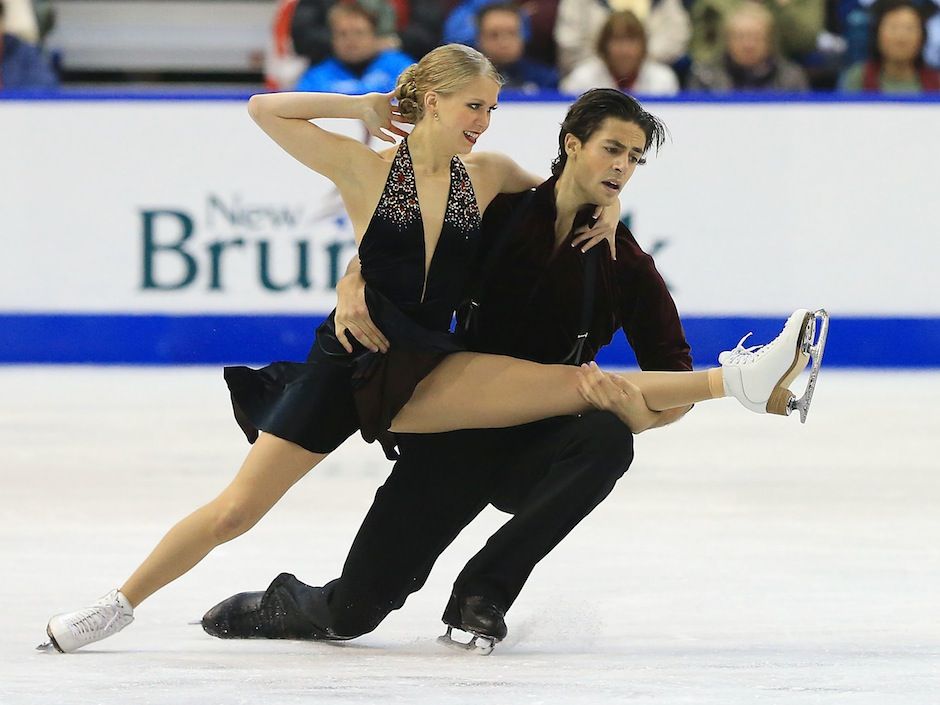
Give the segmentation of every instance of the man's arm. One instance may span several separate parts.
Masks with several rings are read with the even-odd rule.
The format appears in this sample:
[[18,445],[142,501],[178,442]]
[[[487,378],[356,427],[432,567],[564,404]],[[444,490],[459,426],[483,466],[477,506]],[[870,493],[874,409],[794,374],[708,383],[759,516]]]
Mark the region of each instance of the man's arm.
[[346,331],[365,347],[374,352],[388,352],[389,342],[372,321],[365,299],[365,281],[361,274],[361,265],[357,254],[349,262],[345,274],[336,285],[337,299],[336,312],[334,318],[336,337],[348,352],[353,352],[353,348],[347,337]]

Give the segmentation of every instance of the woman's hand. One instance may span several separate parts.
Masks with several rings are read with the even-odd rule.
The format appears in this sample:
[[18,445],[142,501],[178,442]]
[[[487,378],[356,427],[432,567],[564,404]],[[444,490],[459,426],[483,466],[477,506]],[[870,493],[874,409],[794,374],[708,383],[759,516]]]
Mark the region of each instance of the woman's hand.
[[616,260],[616,234],[619,223],[619,205],[605,208],[597,206],[592,217],[596,220],[596,224],[592,226],[585,225],[576,230],[571,243],[572,247],[580,247],[582,252],[586,252],[599,243],[604,242],[608,244],[612,259]]
[[380,140],[395,143],[395,139],[389,133],[403,137],[407,137],[409,133],[393,123],[402,121],[402,116],[393,102],[395,91],[387,93],[370,93],[361,97],[363,104],[361,119],[365,124],[369,133]]
[[336,285],[337,305],[334,318],[336,337],[347,351],[353,353],[353,348],[347,337],[347,332],[366,348],[374,352],[387,353],[389,346],[388,341],[372,321],[365,300],[365,281],[359,272],[349,272]]
[[605,373],[594,363],[580,365],[579,372],[579,391],[584,399],[597,409],[614,413],[635,435],[656,425],[657,413],[649,409],[640,389],[628,380],[620,376]]

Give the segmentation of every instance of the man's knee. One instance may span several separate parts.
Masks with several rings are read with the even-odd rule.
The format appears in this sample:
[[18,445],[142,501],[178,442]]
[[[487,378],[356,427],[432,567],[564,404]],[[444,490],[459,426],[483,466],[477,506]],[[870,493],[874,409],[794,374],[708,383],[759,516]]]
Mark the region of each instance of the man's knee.
[[612,473],[618,478],[629,468],[634,456],[634,436],[627,426],[614,414],[606,411],[589,412],[579,418],[575,434],[579,452],[597,461],[591,464],[603,472]]

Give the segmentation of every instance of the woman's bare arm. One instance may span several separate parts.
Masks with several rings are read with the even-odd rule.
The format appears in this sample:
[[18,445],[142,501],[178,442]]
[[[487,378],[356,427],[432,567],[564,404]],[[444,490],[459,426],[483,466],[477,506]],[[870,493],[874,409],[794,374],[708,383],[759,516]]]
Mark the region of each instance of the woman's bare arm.
[[397,114],[390,104],[391,94],[370,94],[359,96],[313,93],[289,93],[256,94],[248,101],[248,111],[257,124],[279,145],[297,160],[339,185],[343,182],[352,183],[364,169],[374,168],[379,156],[367,146],[351,138],[328,131],[309,121],[318,118],[349,118],[363,121],[372,135],[393,143],[390,133],[404,136],[408,134],[392,123]]

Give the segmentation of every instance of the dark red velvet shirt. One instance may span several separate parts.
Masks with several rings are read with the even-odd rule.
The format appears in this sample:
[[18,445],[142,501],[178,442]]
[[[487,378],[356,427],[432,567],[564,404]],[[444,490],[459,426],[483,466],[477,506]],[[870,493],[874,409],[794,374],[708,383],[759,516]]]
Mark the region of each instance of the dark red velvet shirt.
[[[526,193],[498,195],[485,212],[482,225],[478,286],[472,290],[479,302],[469,343],[473,350],[511,355],[544,363],[561,362],[576,345],[584,286],[583,254],[567,242],[555,251],[554,223],[556,215],[554,192],[555,177],[537,187],[533,196],[525,202]],[[604,244],[597,271],[594,307],[582,361],[593,359],[599,349],[609,343],[617,328],[622,328],[642,370],[683,371],[692,369],[690,350],[673,300],[651,257],[643,252],[626,226],[620,225],[617,234],[617,261],[612,260]],[[521,203],[524,210],[510,234],[504,226]],[[586,221],[592,208],[579,213],[574,227]],[[496,256],[487,256],[495,247]],[[462,315],[457,328],[463,327]]]

